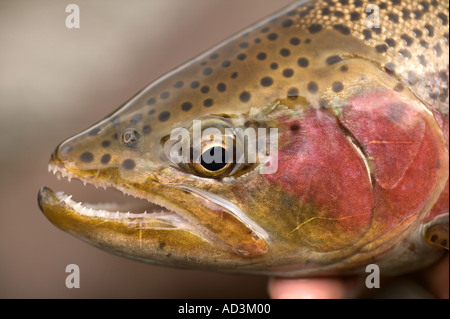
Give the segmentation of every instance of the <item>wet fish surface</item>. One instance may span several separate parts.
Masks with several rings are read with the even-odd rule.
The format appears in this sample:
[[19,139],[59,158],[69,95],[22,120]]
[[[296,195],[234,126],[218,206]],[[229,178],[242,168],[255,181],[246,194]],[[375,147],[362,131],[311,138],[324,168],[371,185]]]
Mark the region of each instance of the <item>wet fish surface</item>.
[[[384,274],[399,274],[423,268],[437,261],[448,249],[448,183],[449,99],[448,0],[423,1],[401,0],[376,1],[358,0],[301,0],[259,22],[158,79],[100,122],[58,145],[51,157],[49,168],[56,175],[106,188],[111,187],[143,200],[143,208],[132,205],[98,205],[76,202],[68,195],[43,187],[38,194],[39,206],[47,218],[59,228],[107,251],[138,260],[162,265],[292,277],[297,276],[345,274],[363,272],[367,264],[376,263]],[[179,140],[171,138],[177,132],[188,139],[186,161],[175,161],[173,150]],[[267,147],[257,151],[257,162],[245,155],[240,162],[236,154],[248,154],[251,136]],[[203,158],[216,152],[228,160],[209,163]],[[222,133],[219,140],[212,138],[207,129],[215,129]],[[273,141],[271,130],[278,133]],[[270,147],[276,141],[276,151]],[[245,133],[256,132],[254,137]]]

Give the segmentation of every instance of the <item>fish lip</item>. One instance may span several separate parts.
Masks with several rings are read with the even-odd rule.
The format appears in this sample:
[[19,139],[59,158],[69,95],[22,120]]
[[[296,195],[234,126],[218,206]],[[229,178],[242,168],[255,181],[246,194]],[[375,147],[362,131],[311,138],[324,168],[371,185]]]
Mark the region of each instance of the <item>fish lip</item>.
[[90,179],[71,172],[62,162],[50,161],[47,169],[51,172],[59,179],[64,178],[70,182],[72,178],[79,180],[86,186],[87,184],[92,185],[97,188],[100,187],[104,189],[111,188],[117,189],[124,195],[132,196],[132,197],[144,200],[153,205],[157,205],[161,210],[157,212],[154,211],[141,213],[134,213],[128,210],[127,212],[119,211],[113,212],[100,208],[91,208],[98,205],[89,204],[89,203],[76,202],[71,199],[73,195],[68,195],[63,192],[56,192],[45,186],[41,188],[38,194],[38,204],[43,212],[42,201],[43,201],[42,194],[50,191],[54,193],[59,199],[80,215],[87,217],[91,217],[114,220],[120,218],[130,219],[159,217],[163,214],[175,216],[178,220],[172,219],[174,227],[192,231],[195,233],[202,233],[199,230],[200,226],[188,220],[183,213],[167,207],[167,206],[151,200],[147,197],[133,193],[118,185],[111,183]]

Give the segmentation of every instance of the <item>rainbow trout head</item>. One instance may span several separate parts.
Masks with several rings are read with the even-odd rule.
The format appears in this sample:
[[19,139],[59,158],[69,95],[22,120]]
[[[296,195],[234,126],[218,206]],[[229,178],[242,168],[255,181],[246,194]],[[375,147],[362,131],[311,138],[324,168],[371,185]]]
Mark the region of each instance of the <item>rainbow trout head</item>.
[[[75,202],[70,196],[42,187],[38,197],[41,210],[56,226],[102,249],[138,260],[165,265],[292,276],[354,272],[375,261],[388,273],[401,273],[428,265],[442,255],[441,247],[448,247],[448,22],[443,15],[448,3],[436,1],[426,7],[411,1],[394,1],[380,9],[380,29],[368,27],[366,9],[373,2],[350,0],[300,2],[251,27],[157,80],[108,117],[87,130],[61,143],[52,155],[49,168],[55,174],[103,187],[111,187],[143,200],[141,205],[95,205]],[[440,24],[431,27],[427,22],[431,16],[440,16]],[[405,23],[408,10],[416,24]]]

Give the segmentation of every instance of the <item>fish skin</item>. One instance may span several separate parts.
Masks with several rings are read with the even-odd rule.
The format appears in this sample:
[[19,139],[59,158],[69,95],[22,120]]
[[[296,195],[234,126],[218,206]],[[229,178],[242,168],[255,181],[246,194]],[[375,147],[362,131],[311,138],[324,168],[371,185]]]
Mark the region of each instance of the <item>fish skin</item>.
[[[424,221],[449,212],[442,199],[448,191],[448,1],[423,2],[396,0],[379,3],[359,0],[298,1],[298,2],[236,35],[152,83],[115,112],[87,130],[61,143],[52,155],[50,167],[60,174],[97,185],[115,188],[164,207],[161,213],[138,216],[120,214],[107,216],[93,215],[92,210],[82,214],[72,201],[44,187],[38,195],[41,211],[58,227],[105,250],[139,260],[163,265],[287,276],[300,276],[357,272],[376,260],[384,274],[405,273],[433,263],[444,252],[423,242],[420,235]],[[201,119],[204,125],[224,127],[243,128],[252,125],[277,128],[279,132],[279,168],[274,174],[261,175],[255,166],[239,169],[234,175],[217,178],[201,176],[188,167],[176,165],[168,159],[163,143],[175,127],[190,128],[192,121]],[[377,3],[380,10],[380,29],[367,29],[365,7]]]

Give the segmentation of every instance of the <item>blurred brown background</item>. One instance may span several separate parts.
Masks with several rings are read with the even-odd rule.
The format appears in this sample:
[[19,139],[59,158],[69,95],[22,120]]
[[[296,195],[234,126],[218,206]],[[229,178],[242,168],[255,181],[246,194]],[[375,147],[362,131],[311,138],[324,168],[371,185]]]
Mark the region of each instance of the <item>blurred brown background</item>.
[[[265,277],[229,275],[197,271],[173,269],[148,265],[118,257],[99,250],[61,231],[52,225],[38,209],[36,198],[39,188],[44,185],[73,194],[83,193],[86,200],[89,192],[77,183],[58,182],[47,170],[49,155],[57,144],[66,138],[89,126],[112,111],[154,79],[259,19],[289,4],[291,0],[95,0],[58,1],[50,0],[0,0],[0,298],[118,298],[122,297],[169,298],[245,298],[267,297]],[[65,285],[65,266],[72,263],[79,265],[81,273],[81,288],[68,290]],[[71,3],[79,5],[81,13],[81,29],[66,29],[66,5]],[[93,200],[107,201],[106,195],[94,192]]]

